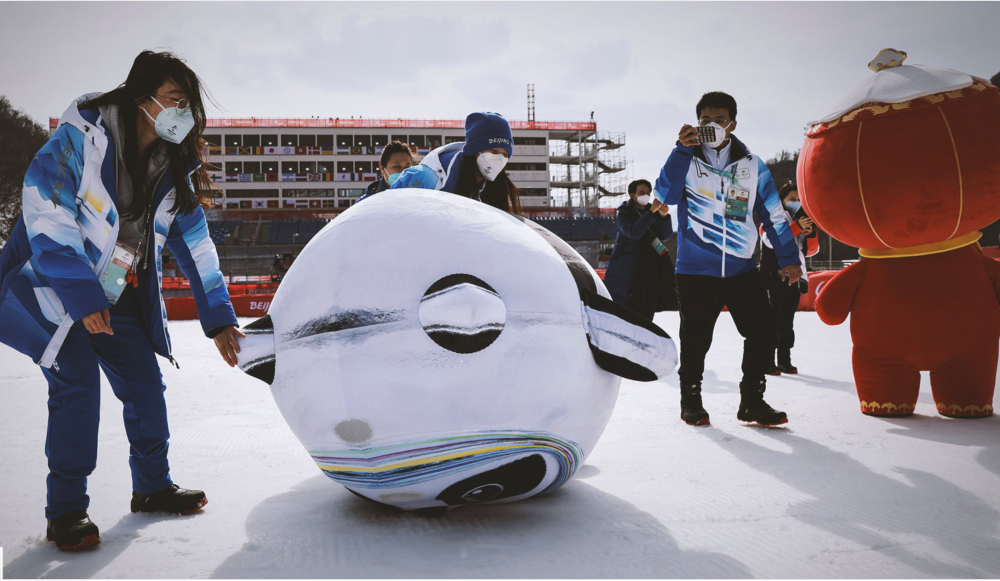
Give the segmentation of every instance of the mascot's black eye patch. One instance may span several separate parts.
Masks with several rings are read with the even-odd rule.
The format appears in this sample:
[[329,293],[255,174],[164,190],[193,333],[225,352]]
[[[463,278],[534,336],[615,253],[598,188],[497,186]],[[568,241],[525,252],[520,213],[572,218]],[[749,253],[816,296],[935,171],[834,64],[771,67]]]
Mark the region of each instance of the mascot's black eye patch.
[[546,464],[544,459],[539,453],[528,456],[452,484],[435,498],[450,505],[471,504],[509,498],[525,494],[533,490],[544,480],[546,473]]
[[500,335],[504,327],[506,315],[506,306],[497,292],[489,285],[480,279],[469,274],[454,274],[442,278],[429,287],[420,301],[418,314],[422,328],[435,343],[450,351],[466,354],[481,351],[493,343]]
[[403,314],[399,311],[360,310],[342,311],[327,314],[309,321],[301,325],[287,334],[287,338],[291,340],[303,338],[326,333],[393,322],[401,319]]

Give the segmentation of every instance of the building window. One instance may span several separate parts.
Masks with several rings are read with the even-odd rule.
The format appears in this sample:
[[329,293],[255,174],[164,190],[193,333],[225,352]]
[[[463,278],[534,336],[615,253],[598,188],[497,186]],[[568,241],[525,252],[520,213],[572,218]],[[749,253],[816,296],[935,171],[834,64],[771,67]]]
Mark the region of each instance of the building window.
[[366,189],[356,188],[343,188],[338,190],[338,195],[341,197],[359,197],[364,195]]
[[261,162],[243,162],[243,168],[244,168],[242,173],[255,174],[259,174],[263,173],[261,170]]
[[409,141],[407,142],[409,145],[413,145],[419,147],[426,147],[426,141],[424,135],[410,135],[408,137]]
[[337,173],[354,173],[354,162],[337,162]]
[[372,162],[355,162],[355,172],[363,174],[366,173],[372,173],[373,169],[372,168]]
[[383,147],[388,144],[388,135],[372,135],[372,145],[375,147]]
[[354,135],[354,146],[358,147],[362,147],[366,148],[371,146],[371,135]]
[[242,168],[242,162],[225,162],[225,174],[238,174],[243,173]]
[[278,146],[278,135],[271,135],[261,135],[261,146]]
[[294,174],[298,173],[298,162],[286,162],[281,162],[281,174]]
[[442,137],[439,135],[430,135],[426,137],[427,141],[427,146],[433,149],[442,146]]
[[257,147],[261,145],[260,135],[243,135],[243,147]]
[[546,171],[546,165],[548,164],[535,162],[536,163],[508,163],[505,167],[506,170],[511,171]]
[[352,145],[353,139],[351,135],[338,135],[336,139],[337,139],[337,147],[345,147],[350,148]]
[[203,135],[203,137],[209,146],[221,147],[222,141],[222,135]]
[[226,198],[278,198],[278,189],[228,189],[226,192]]
[[298,135],[291,135],[281,134],[281,146],[298,146]]
[[236,147],[242,146],[242,136],[237,134],[238,135],[225,135],[225,146]]
[[221,171],[222,168],[220,164],[216,163],[209,162],[205,162],[204,165],[205,170],[209,172],[217,171]]
[[543,137],[514,137],[513,139],[514,145],[523,145],[527,146],[538,145],[546,145],[546,139]]
[[331,161],[318,161],[317,164],[318,173],[326,174],[327,173],[335,173],[334,168],[334,163]]
[[542,196],[544,197],[548,195],[547,189],[543,188],[519,188],[520,196]]
[[300,173],[305,174],[313,174],[317,173],[316,168],[316,161],[306,161],[304,162],[300,162]]
[[450,135],[445,137],[445,144],[455,143],[456,142],[463,142],[465,138],[462,136],[454,135],[454,136]]
[[279,169],[277,161],[263,161],[262,164],[263,173],[268,174],[274,174],[279,173]]
[[299,141],[298,146],[316,146],[316,135],[299,135],[298,138]]
[[333,147],[334,143],[334,135],[318,135],[316,145],[322,147]]
[[338,207],[342,208],[346,208],[351,206],[356,201],[354,200],[347,199],[343,200],[338,200]]
[[391,137],[391,141],[398,141],[405,144],[408,144],[408,139],[406,135],[392,135]]

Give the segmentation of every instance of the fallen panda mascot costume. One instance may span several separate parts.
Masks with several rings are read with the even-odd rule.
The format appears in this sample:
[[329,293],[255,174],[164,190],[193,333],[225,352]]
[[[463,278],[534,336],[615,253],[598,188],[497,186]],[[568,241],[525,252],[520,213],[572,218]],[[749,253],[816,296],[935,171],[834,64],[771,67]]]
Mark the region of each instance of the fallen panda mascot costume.
[[863,414],[897,417],[912,414],[918,398],[921,371],[929,371],[933,397],[940,414],[964,418],[992,416],[1000,331],[1000,263],[980,253],[978,230],[1000,218],[1000,91],[987,81],[957,71],[918,65],[901,65],[906,53],[887,49],[868,65],[875,73],[854,89],[829,114],[811,124],[798,163],[798,182],[802,203],[810,217],[835,239],[860,248],[861,260],[836,275],[819,291],[815,310],[826,324],[840,324],[851,314],[854,373]]
[[552,491],[572,477],[594,447],[612,413],[622,377],[650,382],[671,372],[677,363],[674,342],[658,327],[614,303],[599,278],[570,246],[533,222],[454,194],[420,189],[389,191],[348,209],[313,238],[289,270],[275,296],[268,315],[248,326],[239,357],[242,370],[268,383],[282,415],[325,474],[364,498],[406,509],[438,510],[464,504],[517,500]]

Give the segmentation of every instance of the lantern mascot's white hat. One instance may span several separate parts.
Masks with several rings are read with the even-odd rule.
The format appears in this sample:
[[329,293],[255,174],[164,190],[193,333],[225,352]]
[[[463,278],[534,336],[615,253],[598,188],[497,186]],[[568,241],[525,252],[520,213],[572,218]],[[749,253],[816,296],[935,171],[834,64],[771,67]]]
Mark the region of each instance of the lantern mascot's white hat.
[[487,502],[509,502],[552,491],[569,480],[594,448],[613,411],[622,377],[651,382],[672,372],[678,360],[674,342],[662,329],[613,301],[595,273],[568,244],[534,222],[454,194],[403,188],[351,207],[314,237],[290,268],[274,298],[268,315],[247,326],[239,357],[241,369],[267,383],[284,418],[325,474],[361,497],[411,510]]

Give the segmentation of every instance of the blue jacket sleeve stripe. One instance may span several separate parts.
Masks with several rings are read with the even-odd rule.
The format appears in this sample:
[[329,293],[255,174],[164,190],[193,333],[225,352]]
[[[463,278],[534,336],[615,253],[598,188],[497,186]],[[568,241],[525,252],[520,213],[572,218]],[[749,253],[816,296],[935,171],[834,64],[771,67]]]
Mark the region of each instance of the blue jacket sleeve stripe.
[[762,160],[758,159],[758,185],[756,205],[755,210],[778,258],[779,266],[783,268],[790,265],[800,264],[797,247],[781,203],[780,197],[769,170]]
[[166,243],[177,260],[182,271],[189,280],[203,330],[207,336],[211,330],[224,326],[237,324],[223,276],[219,268],[219,263],[215,248],[209,236],[204,212],[200,207],[190,214],[177,216],[171,225]]
[[417,165],[404,170],[390,189],[412,188],[431,189],[437,189],[437,185],[439,180],[436,172],[427,166],[421,165]]
[[79,214],[76,198],[83,170],[84,142],[79,129],[65,123],[53,135],[32,161],[25,176],[22,194],[24,221],[34,260],[70,316],[75,320],[109,307],[109,302],[88,257],[77,218]]

